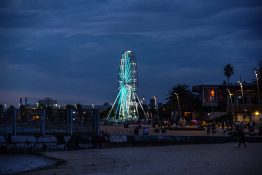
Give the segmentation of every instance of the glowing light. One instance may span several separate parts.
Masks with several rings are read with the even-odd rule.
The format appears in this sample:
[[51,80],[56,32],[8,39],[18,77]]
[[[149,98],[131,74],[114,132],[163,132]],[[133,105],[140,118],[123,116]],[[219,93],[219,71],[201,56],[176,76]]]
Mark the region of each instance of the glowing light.
[[[138,102],[142,109],[143,109],[142,105],[139,103],[141,103],[136,93],[137,89],[137,70],[135,56],[133,52],[129,50],[123,53],[121,59],[120,58],[119,73],[119,92],[107,118],[112,121],[119,122],[129,120],[137,120],[139,116],[138,115]],[[112,114],[113,109],[114,110],[114,114]]]
[[215,96],[215,92],[214,89],[211,89],[210,94],[211,97],[214,97]]
[[260,115],[259,111],[255,111],[254,113],[257,117],[258,116]]
[[33,121],[41,119],[40,118],[40,116],[38,115],[33,115],[32,121],[33,119]]

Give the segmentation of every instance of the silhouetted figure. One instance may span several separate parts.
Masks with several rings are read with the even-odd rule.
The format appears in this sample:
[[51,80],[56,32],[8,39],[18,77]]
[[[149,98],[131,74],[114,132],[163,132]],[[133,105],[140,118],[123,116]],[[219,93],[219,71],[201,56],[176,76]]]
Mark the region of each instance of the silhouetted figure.
[[238,129],[239,140],[237,148],[241,148],[240,147],[243,142],[244,147],[247,148],[245,140],[245,137],[244,130],[241,128]]
[[211,127],[209,123],[207,126],[207,135],[210,135],[210,131]]

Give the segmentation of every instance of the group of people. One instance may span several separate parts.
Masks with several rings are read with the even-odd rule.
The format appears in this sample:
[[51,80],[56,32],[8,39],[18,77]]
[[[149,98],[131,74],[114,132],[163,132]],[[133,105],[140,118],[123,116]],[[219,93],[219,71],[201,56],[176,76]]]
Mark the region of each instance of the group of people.
[[[249,132],[249,135],[252,136],[255,134],[255,126],[256,126],[254,121],[251,121],[247,123],[243,122],[240,122],[233,124],[229,127],[225,128],[223,124],[221,126],[222,129],[224,134],[227,133],[230,135],[234,136],[237,140],[238,142],[239,143],[235,145],[235,148],[240,148],[243,143],[243,145],[246,149],[247,147],[245,139],[245,134],[244,130],[247,128]],[[213,134],[212,135],[216,133],[216,123],[214,122],[212,123],[207,124],[206,129],[207,135]],[[260,122],[258,126],[258,135],[261,136],[262,134],[262,122]]]

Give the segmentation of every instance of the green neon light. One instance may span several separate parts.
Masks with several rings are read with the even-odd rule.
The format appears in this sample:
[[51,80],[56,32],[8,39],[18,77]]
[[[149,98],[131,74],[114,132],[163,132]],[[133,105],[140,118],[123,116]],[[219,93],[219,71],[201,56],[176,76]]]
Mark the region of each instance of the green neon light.
[[[120,61],[119,72],[119,92],[112,108],[109,113],[108,118],[109,120],[120,121],[133,120],[137,120],[138,118],[138,102],[136,93],[137,85],[137,74],[135,58],[134,53],[131,51],[127,51],[122,54]],[[113,109],[115,112],[113,116],[111,116],[111,113]]]

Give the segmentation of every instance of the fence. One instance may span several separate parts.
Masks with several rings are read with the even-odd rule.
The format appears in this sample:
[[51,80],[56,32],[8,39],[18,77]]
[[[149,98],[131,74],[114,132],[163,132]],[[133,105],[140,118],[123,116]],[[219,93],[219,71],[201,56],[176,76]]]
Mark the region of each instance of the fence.
[[55,151],[60,150],[67,150],[70,138],[67,137],[69,136],[65,136],[63,140],[59,142],[55,136],[42,136],[38,137],[32,136],[0,136],[0,151],[3,152],[11,153],[20,152],[28,153],[44,151],[48,151],[55,150]]
[[75,110],[69,109],[70,110],[61,109],[61,111],[51,112],[53,113],[48,112],[44,109],[39,109],[35,111],[31,111],[30,115],[26,119],[22,119],[20,115],[17,115],[22,112],[13,108],[13,111],[9,111],[0,116],[0,135],[13,134],[13,135],[20,134],[32,134],[39,133],[43,135],[47,134],[60,133],[66,133],[71,135],[75,132],[82,132],[95,135],[99,135],[100,118],[99,114],[99,110],[92,110],[91,115],[87,117],[80,115],[76,114]]

